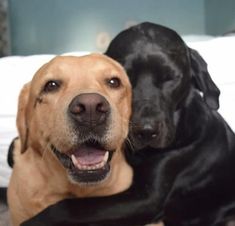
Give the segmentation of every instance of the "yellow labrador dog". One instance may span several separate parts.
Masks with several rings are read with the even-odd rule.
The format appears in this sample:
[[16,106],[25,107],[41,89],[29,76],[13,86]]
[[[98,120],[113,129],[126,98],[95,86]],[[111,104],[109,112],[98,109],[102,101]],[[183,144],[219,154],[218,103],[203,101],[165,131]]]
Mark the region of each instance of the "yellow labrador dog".
[[129,118],[131,113],[131,87],[127,76],[122,67],[111,59],[100,54],[92,54],[83,57],[61,56],[55,58],[40,68],[31,81],[23,87],[19,99],[17,123],[20,138],[14,152],[14,167],[8,190],[8,198],[12,223],[16,226],[33,216],[48,206],[64,198],[73,197],[103,196],[118,193],[128,188],[132,180],[132,169],[126,162],[122,150],[124,141],[128,133]]

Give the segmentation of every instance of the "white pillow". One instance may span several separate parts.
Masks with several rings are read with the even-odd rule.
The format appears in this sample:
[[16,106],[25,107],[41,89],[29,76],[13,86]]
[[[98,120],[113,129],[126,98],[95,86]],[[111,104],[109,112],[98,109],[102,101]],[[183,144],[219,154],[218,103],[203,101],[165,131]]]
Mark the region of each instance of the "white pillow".
[[9,145],[13,138],[17,136],[17,133],[15,125],[15,116],[0,116],[0,187],[7,186],[11,172],[11,168],[8,166],[7,161],[7,156]]
[[234,65],[235,57],[235,37],[218,37],[220,38],[215,38],[210,40],[199,42],[189,42],[187,43],[190,47],[195,49],[200,53],[207,63],[208,65],[208,69],[215,83],[220,85],[223,84],[230,84],[231,82],[235,82],[235,69]]
[[228,123],[235,132],[235,37],[220,37],[212,39],[206,41],[194,42],[187,42],[188,46],[195,49],[200,53],[207,63],[209,72],[213,80],[219,88],[221,92],[220,99],[220,106],[219,111]]
[[20,91],[24,84],[31,80],[32,77],[39,67],[54,57],[54,55],[35,55],[33,56],[29,56],[25,57],[19,56],[14,56],[10,57],[0,58],[0,75],[1,73],[0,82],[0,115],[16,115],[18,96]]
[[185,42],[195,42],[211,40],[211,39],[215,38],[215,36],[207,35],[199,34],[201,35],[194,34],[190,34],[188,35],[183,35],[182,38]]

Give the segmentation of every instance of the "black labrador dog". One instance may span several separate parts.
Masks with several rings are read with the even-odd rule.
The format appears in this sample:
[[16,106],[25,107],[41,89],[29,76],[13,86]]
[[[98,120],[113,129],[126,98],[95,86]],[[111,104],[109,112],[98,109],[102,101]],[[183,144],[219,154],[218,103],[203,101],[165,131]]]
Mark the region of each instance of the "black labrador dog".
[[133,87],[133,114],[130,134],[131,146],[126,151],[127,157],[134,170],[133,183],[129,189],[119,194],[107,197],[76,199],[67,199],[49,207],[33,218],[21,225],[25,226],[33,225],[54,226],[96,225],[103,226],[126,226],[141,225],[162,220],[166,226],[222,226],[226,225],[235,218],[235,135],[217,111],[219,105],[218,101],[219,91],[207,71],[207,64],[196,51],[189,48],[175,31],[162,26],[150,23],[142,23],[120,33],[111,43],[107,50],[106,54],[119,62],[125,67]]

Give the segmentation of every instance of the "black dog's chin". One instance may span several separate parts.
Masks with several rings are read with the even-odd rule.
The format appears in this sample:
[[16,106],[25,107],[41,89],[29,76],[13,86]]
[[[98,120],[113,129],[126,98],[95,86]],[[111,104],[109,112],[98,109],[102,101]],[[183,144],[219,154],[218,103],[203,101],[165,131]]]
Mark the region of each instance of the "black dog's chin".
[[135,151],[142,151],[140,150],[148,148],[156,150],[168,148],[171,144],[171,141],[167,142],[161,143],[163,142],[159,142],[155,141],[157,142],[151,141],[153,142],[148,142],[142,143],[141,141],[137,140],[131,142],[133,146]]
[[135,151],[140,151],[147,148],[157,150],[163,150],[168,148],[171,147],[175,137],[175,133],[172,129],[172,131],[167,133],[162,136],[155,136],[151,139],[148,140],[144,140],[135,135],[131,135],[130,138],[131,144],[133,147]]

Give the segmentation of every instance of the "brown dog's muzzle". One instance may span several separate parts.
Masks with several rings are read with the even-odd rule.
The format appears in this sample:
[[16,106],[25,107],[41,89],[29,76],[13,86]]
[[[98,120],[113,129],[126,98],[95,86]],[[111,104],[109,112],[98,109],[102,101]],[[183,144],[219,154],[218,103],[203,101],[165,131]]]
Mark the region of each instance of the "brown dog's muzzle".
[[73,119],[75,124],[79,126],[85,126],[90,127],[92,128],[100,125],[104,125],[107,120],[108,117],[110,112],[110,106],[108,102],[104,97],[99,94],[95,93],[84,93],[74,97],[70,104],[68,108],[68,112],[69,116]]
[[61,162],[69,171],[69,173],[73,180],[79,182],[92,183],[101,181],[109,175],[110,168],[109,163],[112,157],[113,150],[107,150],[104,137],[109,127],[111,115],[111,108],[109,102],[101,95],[97,93],[83,93],[74,97],[69,104],[67,112],[68,116],[72,123],[74,131],[78,133],[81,141],[71,149],[68,153],[64,153],[59,150],[53,145],[51,147],[53,151]]

